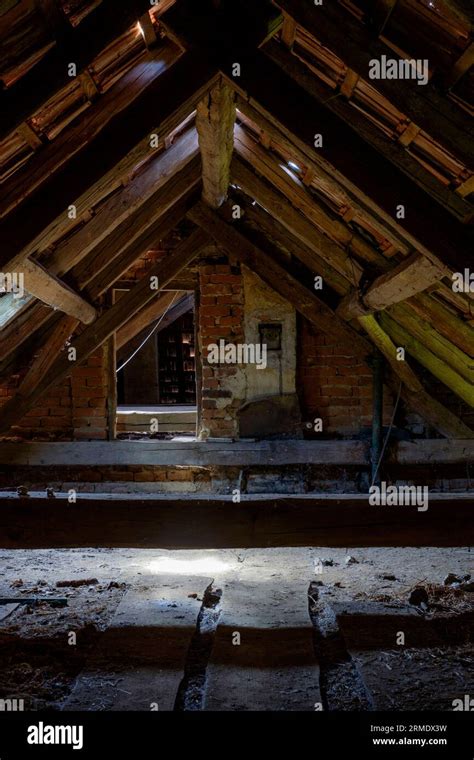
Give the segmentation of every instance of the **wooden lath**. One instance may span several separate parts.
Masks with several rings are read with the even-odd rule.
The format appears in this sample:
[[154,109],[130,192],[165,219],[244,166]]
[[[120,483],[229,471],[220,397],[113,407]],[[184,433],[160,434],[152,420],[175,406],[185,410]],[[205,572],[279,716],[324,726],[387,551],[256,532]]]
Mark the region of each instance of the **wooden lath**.
[[[326,3],[315,11],[311,6],[298,0],[277,0],[278,6],[323,45],[334,53],[362,78],[366,78],[371,60],[385,55],[390,58],[399,56],[387,45],[387,37],[382,40],[374,38],[372,30],[347,13],[339,2]],[[412,121],[418,125],[449,151],[472,167],[474,162],[474,151],[473,142],[469,135],[470,126],[466,116],[450,99],[439,93],[435,84],[431,82],[421,88],[414,80],[400,80],[382,79],[377,81],[377,90]],[[431,42],[434,46],[429,57],[431,61],[436,60],[436,44],[432,38]],[[399,51],[401,57],[421,57],[410,54]],[[416,34],[416,26],[411,26],[410,34]],[[470,42],[466,32],[464,46]],[[460,54],[454,53],[455,59]]]
[[432,197],[447,208],[454,217],[465,223],[471,220],[474,207],[465,199],[460,198],[455,192],[455,186],[471,174],[461,162],[445,151],[414,123],[392,108],[388,102],[380,101],[380,96],[374,88],[366,83],[362,78],[358,78],[350,98],[338,95],[339,85],[327,86],[321,78],[313,75],[315,70],[306,62],[302,63],[296,56],[291,54],[280,45],[272,41],[264,51],[333,114],[349,124],[361,138],[376,150],[397,169],[413,180]]
[[[274,119],[280,129],[304,151],[310,150],[314,160],[321,164],[326,173],[334,173],[345,188],[365,199],[372,199],[385,220],[391,219],[414,248],[434,262],[460,272],[465,262],[465,251],[470,245],[471,233],[442,206],[433,206],[431,198],[411,180],[390,164],[387,159],[362,140],[345,122],[337,117],[303,87],[266,56],[256,54],[238,81],[232,81],[233,86],[268,120]],[[324,147],[314,150],[315,123],[324,135]],[[394,219],[402,197],[406,211],[405,219]],[[424,222],[436,213],[436,227]],[[270,80],[273,87],[266,86]]]
[[[139,95],[133,88],[123,93],[124,99],[115,102],[112,97],[109,103],[110,110],[104,123],[104,115],[101,110],[108,96],[104,96],[91,111],[93,118],[86,132],[84,123],[61,144],[61,137],[41,154],[42,163],[38,165],[36,176],[13,177],[14,185],[7,190],[10,201],[4,196],[3,200],[9,205],[30,194],[30,183],[38,191],[48,175],[48,193],[38,197],[34,194],[4,220],[0,227],[4,242],[3,261],[13,257],[9,253],[18,253],[19,249],[27,253],[35,251],[42,231],[54,220],[64,214],[70,204],[74,204],[79,197],[101,180],[105,173],[112,172],[115,165],[120,162],[142,141],[148,140],[148,158],[153,155],[151,134],[167,135],[186,118],[212,84],[214,76],[207,63],[195,59],[192,54],[187,54],[168,68],[167,64],[154,65],[152,81],[141,82]],[[96,159],[98,154],[101,158],[100,163]],[[118,84],[123,87],[123,80]]]
[[[118,4],[112,0],[102,0],[86,18],[81,18],[79,23],[73,23],[70,17],[61,30],[52,28],[48,30],[51,42],[44,50],[40,60],[27,71],[24,67],[20,68],[20,75],[7,91],[1,93],[1,109],[0,136],[3,137],[26,119],[30,118],[43,104],[70,83],[68,65],[73,61],[76,65],[78,74],[84,71],[98,59],[103,51],[132,27],[140,15],[150,8],[149,0],[134,0],[134,4],[124,3]],[[6,13],[3,22],[11,28],[12,13]],[[137,39],[143,51],[146,49],[140,35]],[[54,39],[58,34],[63,36],[59,43]],[[4,31],[0,29],[0,38],[4,42]]]

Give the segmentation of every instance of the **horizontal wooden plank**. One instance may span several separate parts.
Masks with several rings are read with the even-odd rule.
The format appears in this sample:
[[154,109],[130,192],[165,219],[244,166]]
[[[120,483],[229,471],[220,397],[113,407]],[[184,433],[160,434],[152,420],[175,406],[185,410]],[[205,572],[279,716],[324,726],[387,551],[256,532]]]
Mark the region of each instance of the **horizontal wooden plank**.
[[473,544],[474,536],[474,495],[466,497],[448,495],[431,499],[428,511],[419,513],[415,507],[370,506],[367,496],[337,495],[323,495],[243,497],[240,503],[233,503],[232,497],[164,498],[125,495],[120,499],[118,494],[104,498],[79,496],[76,504],[69,503],[66,496],[54,499],[42,498],[0,498],[0,547],[8,549],[86,547],[119,547],[193,549],[295,546],[324,546],[343,547],[366,546],[453,546]]
[[364,464],[368,462],[368,444],[360,441],[239,441],[235,442],[217,441],[135,441],[132,445],[129,441],[92,442],[0,444],[0,463],[22,465],[61,466],[65,465],[100,466],[114,466],[123,464],[165,466],[216,466],[308,464]]
[[[0,465],[21,466],[104,466],[137,465],[168,466],[279,466],[305,464],[348,465],[367,465],[369,461],[369,444],[363,441],[309,441],[287,440],[263,441],[209,441],[124,441],[0,443]],[[391,445],[387,457],[387,462],[410,465],[468,463],[474,461],[474,440],[462,439],[448,441],[441,439],[422,439],[415,441],[401,441]]]

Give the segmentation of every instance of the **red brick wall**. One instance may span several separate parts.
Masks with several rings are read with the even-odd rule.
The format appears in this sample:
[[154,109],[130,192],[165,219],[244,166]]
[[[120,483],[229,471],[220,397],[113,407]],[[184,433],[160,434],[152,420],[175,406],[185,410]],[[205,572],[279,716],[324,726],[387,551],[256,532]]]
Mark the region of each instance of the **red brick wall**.
[[[238,397],[235,380],[241,371],[237,366],[227,365],[209,365],[206,360],[209,344],[218,343],[220,339],[235,343],[243,342],[243,310],[244,302],[243,283],[240,267],[235,267],[228,264],[211,264],[200,267],[199,277],[200,283],[200,301],[199,324],[200,348],[202,355],[202,403],[201,418],[202,428],[208,430],[211,437],[238,436],[238,427],[236,419],[236,412],[243,400]],[[233,385],[234,393],[226,386],[228,383]]]
[[[323,422],[323,433],[349,435],[359,434],[363,428],[371,426],[372,416],[372,376],[371,371],[364,362],[355,356],[350,344],[342,344],[336,337],[317,331],[306,319],[300,318],[298,325],[298,386],[304,421],[312,421],[316,418],[321,418]],[[384,402],[384,424],[389,424],[392,411],[392,400],[386,390]]]
[[[107,438],[106,400],[107,394],[107,381],[104,349],[100,349],[72,371],[71,377],[64,380],[52,388],[44,398],[14,426],[6,437],[18,436],[23,438],[75,440],[94,439],[98,440]],[[0,388],[0,404],[4,403],[14,395],[27,368],[25,366],[24,373],[12,376]]]

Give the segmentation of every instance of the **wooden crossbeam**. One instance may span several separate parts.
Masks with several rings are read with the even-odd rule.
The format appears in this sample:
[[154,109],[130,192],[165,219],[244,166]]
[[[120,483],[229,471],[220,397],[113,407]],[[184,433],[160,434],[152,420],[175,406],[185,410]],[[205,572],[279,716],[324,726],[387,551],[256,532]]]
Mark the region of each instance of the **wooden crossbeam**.
[[[0,465],[18,468],[29,467],[108,467],[144,466],[165,467],[181,466],[196,467],[219,467],[226,468],[267,466],[269,461],[280,467],[306,464],[338,467],[353,466],[362,468],[370,466],[370,444],[365,440],[297,440],[285,439],[268,441],[236,440],[193,441],[151,440],[135,441],[133,447],[126,441],[118,441],[111,445],[106,441],[40,442],[0,442]],[[471,463],[474,457],[474,439],[454,439],[449,441],[439,439],[417,439],[413,441],[391,441],[385,461],[390,465],[421,466],[465,465]]]
[[[212,84],[215,71],[207,62],[190,53],[176,61],[176,51],[166,47],[159,53],[162,57],[126,75],[117,85],[120,89],[120,94],[113,87],[78,124],[65,132],[42,152],[38,164],[35,157],[7,183],[0,197],[0,209],[4,211],[23,201],[21,207],[9,214],[0,225],[0,233],[3,243],[0,253],[0,263],[7,261],[21,251],[26,252],[35,251],[35,240],[52,221],[67,215],[67,208],[110,171],[141,141],[146,139],[151,152],[150,139],[152,134],[165,135],[186,119]],[[48,192],[35,195],[47,180]]]
[[13,497],[0,496],[0,545],[6,549],[41,549],[100,546],[105,547],[189,549],[301,546],[357,547],[362,546],[463,546],[472,544],[474,537],[472,515],[474,500],[471,495],[431,495],[427,512],[418,513],[416,506],[399,508],[370,505],[366,495],[327,495],[275,496],[269,495],[243,496],[239,504],[233,504],[231,496],[199,496],[187,494],[183,497],[113,494],[100,496],[79,494],[76,504],[68,503],[67,494],[51,499],[36,497],[21,500]]
[[13,399],[3,406],[0,424],[0,433],[9,430],[11,426],[28,412],[51,386],[70,374],[73,368],[86,359],[137,312],[156,297],[158,291],[152,287],[153,278],[157,278],[160,289],[170,282],[191,260],[196,257],[209,240],[208,235],[199,229],[194,232],[161,262],[152,267],[145,278],[138,283],[130,292],[102,314],[93,324],[72,341],[71,347],[75,349],[75,362],[70,361],[68,357],[59,356],[26,397],[19,399]]
[[18,257],[9,263],[7,271],[19,273],[24,276],[24,287],[26,291],[46,304],[67,314],[86,324],[92,323],[96,317],[96,309],[77,293],[38,263],[28,259]]
[[331,332],[344,341],[349,342],[358,355],[367,356],[370,352],[370,345],[354,330],[339,319],[333,310],[287,272],[283,266],[257,247],[231,225],[225,222],[212,210],[202,203],[198,203],[188,214],[189,218],[208,232],[229,254],[238,258],[278,293],[286,299],[318,329]]
[[450,273],[445,268],[434,264],[423,256],[415,253],[393,269],[377,278],[372,283],[363,293],[352,291],[339,305],[337,312],[343,319],[349,320],[360,315],[382,310],[394,304],[407,299],[431,286]]
[[202,161],[203,199],[213,208],[218,208],[226,200],[230,178],[230,166],[232,157],[234,140],[234,126],[236,113],[234,92],[221,78],[210,91],[206,97],[198,104],[196,116],[196,126],[198,133]]
[[[259,52],[245,68],[238,82],[229,79],[244,97],[250,98],[255,108],[262,111],[266,119],[273,119],[290,138],[311,149],[316,161],[321,159],[326,170],[331,167],[343,185],[365,197],[371,198],[386,215],[396,221],[413,248],[437,263],[461,272],[465,262],[465,252],[471,248],[472,233],[441,206],[434,205],[432,199],[410,179],[352,130],[351,126],[331,112],[326,105],[316,99],[278,65]],[[315,133],[323,134],[323,147],[314,150]],[[396,219],[398,206],[402,203],[406,211],[404,219]],[[425,223],[436,215],[436,225]]]
[[[432,82],[420,87],[415,80],[407,80],[381,79],[376,81],[376,89],[411,120],[418,124],[430,135],[453,154],[466,162],[469,167],[474,164],[474,143],[472,139],[472,126],[467,115],[447,98],[443,96]],[[389,58],[398,58],[383,40],[374,39],[370,26],[365,26],[344,9],[340,3],[326,2],[320,7],[315,8],[298,0],[277,0],[276,4],[327,48],[332,51],[363,78],[368,79],[370,61],[385,55]]]

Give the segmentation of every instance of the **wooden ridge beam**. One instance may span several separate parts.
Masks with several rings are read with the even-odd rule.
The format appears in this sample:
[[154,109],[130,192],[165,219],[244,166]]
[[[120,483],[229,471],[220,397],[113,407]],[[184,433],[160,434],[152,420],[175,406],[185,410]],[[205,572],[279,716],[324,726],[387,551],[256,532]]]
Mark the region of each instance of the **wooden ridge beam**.
[[233,159],[231,173],[233,181],[260,204],[267,212],[289,232],[333,268],[351,284],[358,285],[363,270],[357,262],[352,260],[349,254],[326,235],[318,229],[307,219],[289,202],[287,197],[273,187],[267,182],[259,178],[239,156],[235,155]]
[[70,344],[75,349],[76,357],[74,362],[69,361],[68,357],[59,356],[40,379],[38,383],[31,391],[27,397],[22,398],[20,402],[13,400],[3,405],[0,423],[0,433],[5,432],[28,412],[49,388],[70,374],[73,368],[86,359],[137,312],[157,296],[157,291],[151,287],[152,279],[156,277],[161,289],[169,282],[191,261],[196,257],[209,240],[208,235],[199,229],[194,232],[161,262],[150,268],[146,277],[142,280],[125,296],[101,315],[94,324],[87,328]]
[[[268,57],[259,52],[248,63],[239,80],[231,83],[268,119],[273,119],[290,138],[310,149],[316,160],[322,161],[326,171],[333,171],[343,185],[364,198],[371,198],[388,217],[397,222],[402,234],[414,248],[434,262],[457,271],[463,271],[466,253],[471,247],[472,232],[452,217],[449,211],[437,204],[406,176],[341,120]],[[323,147],[314,149],[316,128],[323,136]],[[401,202],[405,209],[405,220],[396,219],[397,209]],[[437,225],[429,223],[435,216]]]
[[[176,59],[176,54],[165,47],[162,60],[157,60],[126,76],[118,83],[123,90],[121,99],[117,99],[114,87],[96,104],[88,117],[66,132],[37,157],[41,162],[37,165],[30,164],[13,177],[0,201],[1,208],[26,197],[21,206],[7,216],[0,225],[0,234],[4,244],[0,253],[0,265],[20,252],[36,251],[35,240],[48,225],[62,215],[67,216],[67,208],[96,183],[142,141],[154,134],[165,135],[187,118],[212,83],[215,73],[208,63],[190,53],[183,56],[171,66],[170,61]],[[126,77],[138,77],[140,83],[138,89],[131,87]],[[37,197],[37,192],[47,180],[48,191]]]
[[471,495],[431,495],[428,511],[420,514],[414,506],[397,509],[370,505],[366,495],[359,495],[243,496],[239,504],[233,504],[230,496],[188,495],[176,497],[113,494],[100,496],[79,494],[76,504],[68,503],[67,493],[52,499],[37,497],[22,499],[1,495],[0,500],[0,544],[5,549],[71,548],[96,546],[105,547],[189,549],[301,546],[357,547],[362,546],[463,546],[472,544],[474,537],[474,524],[472,520],[474,501]]
[[[411,120],[417,124],[442,145],[472,168],[474,164],[474,146],[472,124],[469,123],[469,117],[449,99],[439,92],[434,81],[420,87],[415,80],[404,80],[380,79],[376,81],[376,89]],[[371,60],[380,59],[383,54],[389,58],[399,58],[386,43],[378,39],[374,39],[370,27],[363,25],[337,2],[325,2],[322,6],[315,8],[298,0],[277,0],[276,4],[302,27],[362,77],[367,80]]]
[[419,254],[415,253],[390,271],[376,278],[363,293],[359,291],[352,291],[339,305],[337,312],[343,319],[349,320],[357,316],[383,310],[392,305],[401,302],[426,289],[449,274],[446,268],[438,266]]
[[367,356],[371,350],[369,344],[354,330],[339,319],[333,310],[287,272],[284,267],[252,243],[234,227],[224,221],[212,210],[202,203],[198,203],[187,215],[192,221],[207,231],[217,244],[222,246],[231,256],[235,256],[245,264],[265,282],[288,301],[313,324],[320,329],[329,331],[350,344],[358,355]]
[[75,28],[68,24],[63,25],[63,33],[54,46],[28,73],[12,86],[0,94],[0,140],[30,116],[46,101],[69,83],[71,79],[68,74],[68,63],[75,62],[79,74],[92,63],[97,55],[138,20],[139,15],[150,8],[149,0],[136,0],[132,3],[124,2],[118,4],[113,0],[104,0]]
[[235,101],[235,93],[221,78],[197,106],[196,120],[202,164],[203,194],[203,200],[213,208],[219,208],[227,197],[230,179],[230,171],[234,142],[234,126],[236,114]]

